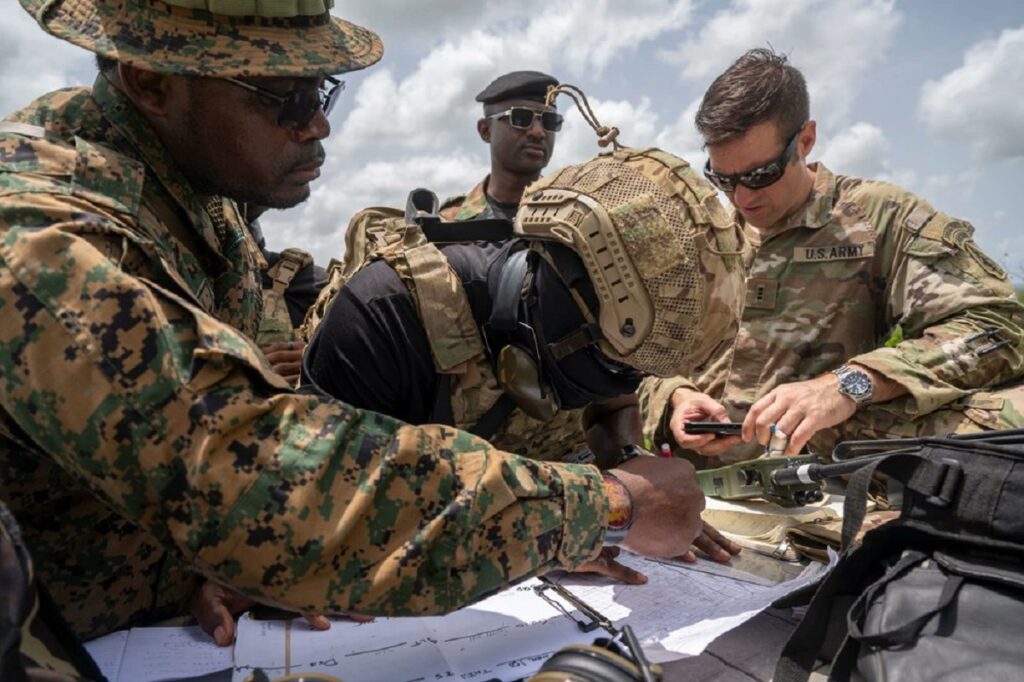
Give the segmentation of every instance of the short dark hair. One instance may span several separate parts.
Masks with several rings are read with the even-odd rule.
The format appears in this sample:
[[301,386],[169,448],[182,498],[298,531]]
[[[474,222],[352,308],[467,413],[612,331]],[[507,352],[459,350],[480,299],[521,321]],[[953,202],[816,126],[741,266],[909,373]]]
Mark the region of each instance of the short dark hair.
[[95,63],[100,73],[109,73],[117,68],[117,60],[101,55],[97,53],[95,56]]
[[717,77],[705,93],[695,118],[696,126],[703,137],[705,145],[714,145],[743,134],[754,126],[767,121],[775,122],[782,142],[797,132],[809,118],[809,98],[805,79],[799,70],[788,64],[787,57],[766,48],[756,48],[748,51],[733,63],[727,70]]

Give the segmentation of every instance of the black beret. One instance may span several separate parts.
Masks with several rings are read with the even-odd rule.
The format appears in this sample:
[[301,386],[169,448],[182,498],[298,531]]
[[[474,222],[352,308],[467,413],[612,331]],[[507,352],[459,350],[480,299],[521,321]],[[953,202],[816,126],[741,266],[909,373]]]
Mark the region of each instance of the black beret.
[[476,101],[487,104],[513,99],[526,99],[543,102],[549,86],[558,85],[558,81],[550,75],[535,71],[515,71],[500,76],[493,81],[476,96]]

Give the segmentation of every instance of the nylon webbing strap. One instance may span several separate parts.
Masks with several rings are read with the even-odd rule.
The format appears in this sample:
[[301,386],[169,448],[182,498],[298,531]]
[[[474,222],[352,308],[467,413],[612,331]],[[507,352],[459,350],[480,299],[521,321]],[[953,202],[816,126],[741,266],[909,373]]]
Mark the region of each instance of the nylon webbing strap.
[[902,483],[907,488],[939,504],[951,504],[957,492],[959,481],[959,469],[957,464],[951,461],[937,462],[916,454],[897,454],[872,460],[852,475],[847,488],[843,514],[842,547],[844,551],[850,547],[865,518],[868,487],[873,473],[881,472]]
[[422,221],[420,228],[428,241],[434,243],[494,242],[507,240],[513,237],[512,222],[502,219],[484,219],[472,221],[446,222]]
[[524,249],[513,254],[509,257],[503,267],[489,322],[490,326],[499,331],[508,333],[516,330],[518,322],[518,310],[524,282],[528,271],[528,258],[530,251]]
[[514,402],[508,395],[503,393],[491,407],[468,431],[486,440],[494,436],[514,410],[516,406]]

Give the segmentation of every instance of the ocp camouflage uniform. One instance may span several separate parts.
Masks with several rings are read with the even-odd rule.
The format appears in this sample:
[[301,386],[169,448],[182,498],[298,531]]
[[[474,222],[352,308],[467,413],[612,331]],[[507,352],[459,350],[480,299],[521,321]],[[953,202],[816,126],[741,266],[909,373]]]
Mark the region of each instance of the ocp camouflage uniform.
[[[501,453],[475,437],[444,426],[414,427],[333,401],[292,393],[251,342],[259,315],[255,260],[230,200],[203,206],[152,130],[127,99],[100,76],[93,89],[70,89],[47,95],[13,117],[0,134],[0,486],[21,524],[41,577],[79,636],[88,637],[182,611],[196,584],[194,570],[254,597],[295,610],[400,615],[436,613],[454,609],[531,573],[559,566],[574,567],[597,555],[608,508],[594,467],[545,464]],[[191,235],[196,257],[178,238]]]
[[[747,258],[747,292],[740,330],[731,348],[726,348],[695,379],[648,380],[642,391],[646,413],[645,433],[660,442],[671,442],[666,429],[671,392],[682,385],[698,389],[723,403],[733,420],[742,421],[751,404],[781,384],[811,379],[849,362],[861,364],[908,388],[908,395],[861,410],[841,426],[819,432],[809,447],[827,454],[838,440],[887,438],[1024,426],[1024,387],[1006,386],[1024,373],[1021,327],[1024,312],[1004,271],[973,242],[973,226],[943,214],[910,193],[888,184],[832,174],[819,162],[813,192],[806,207],[766,237],[746,227],[753,250]],[[723,461],[749,458],[762,448],[755,443],[729,451]]]

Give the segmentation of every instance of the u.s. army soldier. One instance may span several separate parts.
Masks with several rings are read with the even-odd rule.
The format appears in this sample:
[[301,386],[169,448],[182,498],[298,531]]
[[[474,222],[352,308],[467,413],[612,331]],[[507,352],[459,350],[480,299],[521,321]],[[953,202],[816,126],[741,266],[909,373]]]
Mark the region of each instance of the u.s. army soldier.
[[[745,54],[716,79],[703,98],[696,120],[710,156],[705,175],[729,197],[754,248],[748,257],[745,307],[737,339],[712,364],[694,376],[646,385],[649,430],[670,431],[682,448],[731,461],[752,456],[769,440],[772,423],[789,437],[787,453],[795,453],[809,442],[814,451],[827,454],[838,440],[905,437],[1023,426],[1024,389],[1014,383],[1024,370],[1021,326],[1024,314],[1004,271],[973,242],[971,224],[945,215],[911,193],[889,184],[834,174],[820,163],[806,163],[817,136],[803,76],[781,56],[761,48]],[[742,438],[685,435],[683,422],[704,419],[744,421]]]
[[5,500],[21,523],[40,576],[78,635],[86,637],[183,611],[198,571],[252,597],[302,611],[421,614],[447,611],[538,571],[579,565],[599,554],[609,522],[635,511],[623,543],[645,554],[675,555],[685,551],[700,529],[699,504],[677,504],[696,485],[691,468],[644,456],[616,470],[619,482],[605,481],[595,467],[542,463],[503,453],[467,433],[445,426],[414,427],[328,399],[295,394],[268,366],[250,339],[258,321],[259,293],[252,242],[237,213],[235,200],[282,208],[304,200],[321,164],[336,74],[369,66],[383,52],[376,34],[329,15],[330,2],[244,3],[250,14],[227,15],[233,4],[187,0],[21,0],[43,29],[106,58],[93,87],[51,92],[3,122],[0,143],[0,472]]

